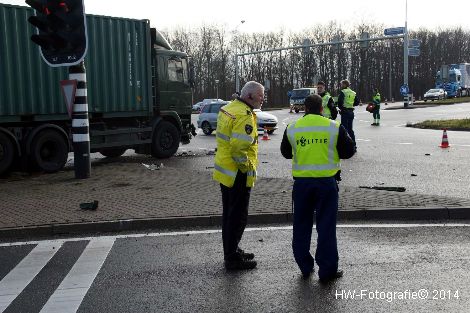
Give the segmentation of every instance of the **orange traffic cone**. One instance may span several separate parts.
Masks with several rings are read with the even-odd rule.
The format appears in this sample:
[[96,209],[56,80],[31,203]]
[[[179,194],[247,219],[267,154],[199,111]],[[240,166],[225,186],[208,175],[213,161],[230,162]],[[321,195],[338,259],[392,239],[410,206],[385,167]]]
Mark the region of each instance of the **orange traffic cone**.
[[443,130],[442,142],[440,146],[442,148],[446,148],[450,147],[448,140],[446,129]]
[[268,135],[266,127],[264,127],[264,130],[262,140],[270,140],[269,136]]

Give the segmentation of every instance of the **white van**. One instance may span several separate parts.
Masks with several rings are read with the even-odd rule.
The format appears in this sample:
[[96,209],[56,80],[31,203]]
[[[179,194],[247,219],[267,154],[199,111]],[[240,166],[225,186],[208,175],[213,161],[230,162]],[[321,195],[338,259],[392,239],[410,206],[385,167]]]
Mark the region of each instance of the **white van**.
[[313,94],[317,94],[317,88],[315,87],[306,87],[304,88],[298,88],[293,90],[290,99],[290,111],[291,113],[293,109],[297,114],[300,111],[305,111],[304,102],[305,102],[305,98]]

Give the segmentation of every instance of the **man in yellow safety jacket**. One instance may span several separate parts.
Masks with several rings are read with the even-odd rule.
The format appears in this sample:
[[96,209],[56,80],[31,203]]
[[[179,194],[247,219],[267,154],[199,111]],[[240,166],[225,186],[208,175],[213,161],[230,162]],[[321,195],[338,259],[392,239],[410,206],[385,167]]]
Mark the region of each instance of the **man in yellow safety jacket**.
[[373,113],[374,123],[370,124],[373,126],[380,126],[380,110],[381,96],[377,87],[374,90],[375,93],[373,97],[372,102],[374,105]]
[[219,181],[221,188],[223,209],[222,220],[222,234],[225,266],[228,270],[251,269],[255,268],[257,264],[254,258],[254,254],[243,251],[239,246],[240,241],[247,223],[248,209],[251,189],[254,185],[256,178],[256,171],[258,160],[258,137],[256,113],[252,110],[261,108],[264,98],[264,86],[251,80],[242,88],[240,97],[221,108],[218,115],[216,136],[217,146],[213,176],[214,180]]
[[336,119],[338,112],[336,107],[334,101],[333,97],[326,91],[325,84],[323,81],[321,81],[317,83],[317,89],[318,95],[320,95],[322,99],[322,103],[323,109],[322,114],[323,116],[333,120],[337,120]]
[[[292,173],[294,180],[292,196],[293,206],[293,236],[292,245],[294,257],[305,279],[313,272],[315,260],[319,268],[318,275],[321,282],[327,282],[340,277],[344,274],[338,267],[339,260],[336,235],[336,224],[338,205],[338,188],[336,177],[340,169],[340,159],[346,159],[352,157],[355,153],[353,140],[349,136],[345,128],[338,123],[322,116],[322,98],[318,95],[310,95],[305,99],[306,115],[287,127],[281,143],[281,152],[284,157],[292,160]],[[310,254],[311,237],[314,215],[316,219],[316,229],[318,234],[315,258]]]
[[343,125],[347,131],[352,140],[356,143],[355,139],[355,135],[353,130],[354,110],[355,106],[359,105],[359,99],[356,94],[356,92],[350,89],[350,84],[348,80],[343,80],[340,82],[341,88],[338,98],[338,106],[340,110],[341,118],[341,125]]

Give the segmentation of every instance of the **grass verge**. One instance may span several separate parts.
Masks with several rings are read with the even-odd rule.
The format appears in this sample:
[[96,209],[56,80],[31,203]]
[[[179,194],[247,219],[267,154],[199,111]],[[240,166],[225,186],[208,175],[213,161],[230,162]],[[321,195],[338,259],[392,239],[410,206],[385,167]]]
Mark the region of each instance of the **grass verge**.
[[442,129],[453,130],[466,131],[470,131],[470,118],[465,119],[461,119],[441,120],[427,120],[419,123],[408,125],[408,127],[412,127],[426,129]]

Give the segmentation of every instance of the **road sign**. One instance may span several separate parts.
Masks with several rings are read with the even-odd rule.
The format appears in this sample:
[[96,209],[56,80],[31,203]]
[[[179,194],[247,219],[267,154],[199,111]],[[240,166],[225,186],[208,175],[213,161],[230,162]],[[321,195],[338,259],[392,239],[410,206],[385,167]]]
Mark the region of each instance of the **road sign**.
[[408,47],[411,48],[419,48],[420,46],[421,41],[418,39],[409,39]]
[[420,54],[420,49],[418,48],[409,48],[408,51],[408,55],[411,56],[419,56]]
[[400,93],[404,96],[408,95],[409,91],[409,89],[408,85],[402,85],[400,88]]
[[70,119],[72,116],[73,107],[75,99],[77,84],[77,80],[61,80],[60,82],[62,91],[67,108]]
[[388,36],[392,35],[396,35],[403,34],[405,32],[405,28],[403,27],[396,27],[394,28],[388,28],[384,30],[384,35]]

